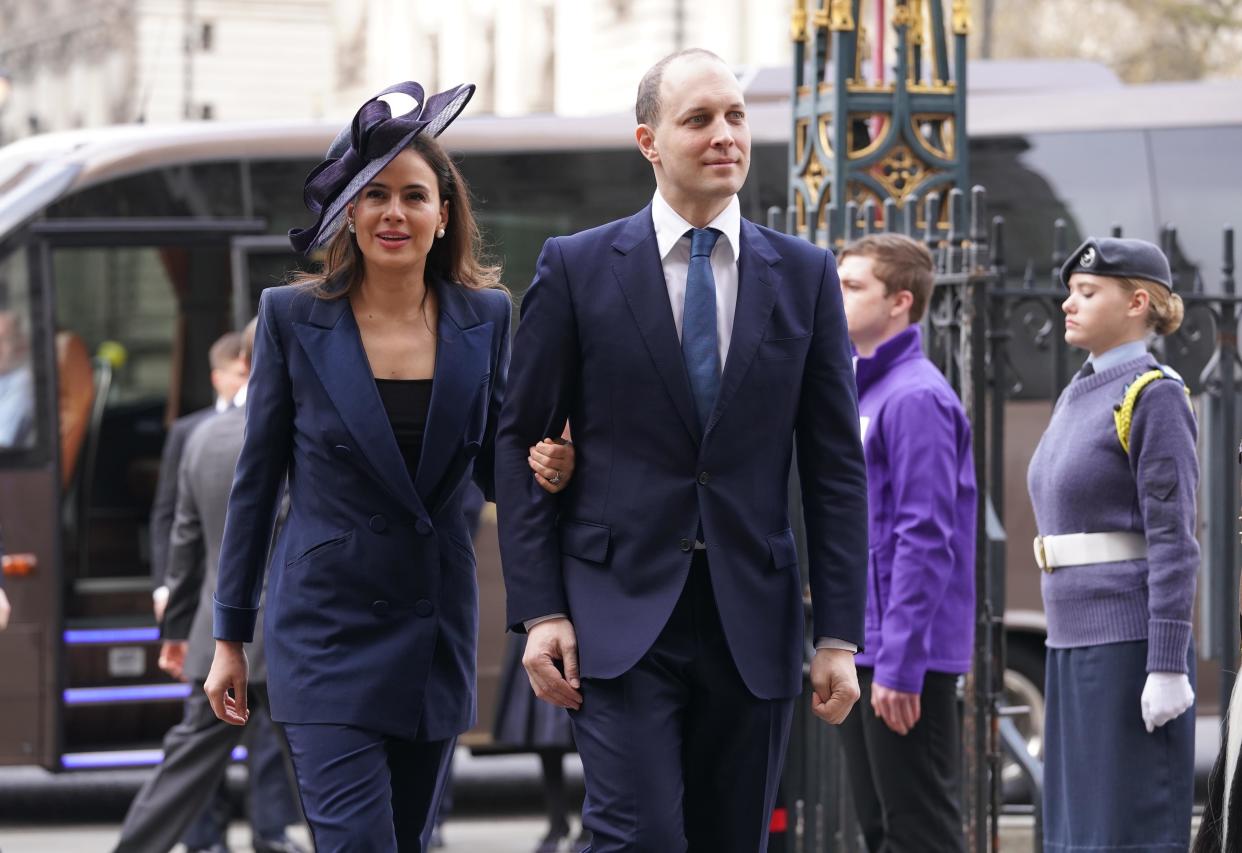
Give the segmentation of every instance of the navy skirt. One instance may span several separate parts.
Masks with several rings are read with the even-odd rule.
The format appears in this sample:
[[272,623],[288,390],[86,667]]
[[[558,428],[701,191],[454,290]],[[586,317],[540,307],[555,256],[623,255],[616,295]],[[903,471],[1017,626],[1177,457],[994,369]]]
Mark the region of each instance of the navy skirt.
[[495,744],[521,751],[571,751],[575,749],[568,712],[536,698],[522,663],[526,639],[525,635],[509,634],[501,676],[493,734]]
[[[1189,849],[1194,775],[1194,707],[1149,735],[1141,716],[1140,699],[1146,679],[1147,641],[1139,641],[1047,651],[1045,744],[1044,845],[1045,853],[1148,853],[1185,853]],[[1195,683],[1194,644],[1188,651],[1189,677]]]

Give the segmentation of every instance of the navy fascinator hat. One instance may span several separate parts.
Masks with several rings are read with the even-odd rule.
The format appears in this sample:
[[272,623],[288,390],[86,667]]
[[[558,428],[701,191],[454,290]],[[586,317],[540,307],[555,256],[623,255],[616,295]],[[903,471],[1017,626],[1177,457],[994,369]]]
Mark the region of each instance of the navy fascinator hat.
[[[322,162],[307,176],[304,187],[304,201],[309,211],[318,218],[310,228],[289,230],[291,246],[300,253],[307,254],[324,245],[336,234],[341,225],[347,204],[421,132],[437,136],[465,109],[475,90],[474,84],[464,84],[426,98],[422,86],[416,82],[406,81],[387,88],[362,105],[350,125],[336,137]],[[415,104],[407,113],[394,116],[390,104],[380,98],[394,94],[407,95]]]

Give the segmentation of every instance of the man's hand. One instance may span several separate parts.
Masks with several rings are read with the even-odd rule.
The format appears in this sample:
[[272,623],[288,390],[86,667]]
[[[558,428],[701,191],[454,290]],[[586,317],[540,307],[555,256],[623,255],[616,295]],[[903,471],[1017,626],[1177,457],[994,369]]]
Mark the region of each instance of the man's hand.
[[[535,694],[538,698],[555,706],[576,710],[581,708],[582,696],[578,689],[579,685],[576,633],[569,619],[561,617],[542,622],[530,627],[522,662]],[[564,675],[558,667],[558,662],[563,665]]]
[[897,691],[873,682],[871,692],[871,704],[875,713],[893,732],[904,736],[912,729],[921,717],[920,694]]
[[11,613],[11,609],[10,604],[4,589],[0,586],[0,631],[3,631],[7,627]]
[[572,443],[565,439],[546,438],[530,448],[528,462],[538,484],[547,491],[554,494],[564,489],[573,475],[575,464],[575,453]]
[[811,663],[811,680],[814,693],[811,704],[813,713],[830,724],[837,725],[844,721],[860,695],[853,653],[847,650],[835,649],[818,649]]
[[184,680],[183,673],[186,652],[188,643],[185,641],[167,640],[162,643],[158,661],[160,669],[177,680]]
[[153,610],[156,622],[159,623],[163,621],[164,615],[169,598],[170,590],[166,585],[162,585],[154,590],[152,594]]
[[212,665],[204,686],[204,690],[217,717],[224,722],[240,726],[245,725],[248,719],[248,662],[241,642],[217,640]]

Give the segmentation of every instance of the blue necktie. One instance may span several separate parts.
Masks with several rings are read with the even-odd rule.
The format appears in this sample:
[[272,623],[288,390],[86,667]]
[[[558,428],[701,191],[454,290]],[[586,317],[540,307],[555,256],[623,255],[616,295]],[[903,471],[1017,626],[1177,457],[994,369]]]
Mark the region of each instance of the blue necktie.
[[705,430],[719,392],[721,372],[717,332],[715,284],[710,262],[711,252],[721,232],[714,229],[690,229],[691,248],[683,315],[682,344],[683,356],[701,427]]

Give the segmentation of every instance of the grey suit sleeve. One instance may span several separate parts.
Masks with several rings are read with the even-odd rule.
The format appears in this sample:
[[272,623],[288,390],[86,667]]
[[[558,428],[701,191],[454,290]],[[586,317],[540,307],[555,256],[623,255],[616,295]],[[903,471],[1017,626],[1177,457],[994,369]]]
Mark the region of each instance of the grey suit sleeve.
[[170,640],[187,640],[198,607],[203,585],[205,564],[205,548],[201,518],[192,481],[193,454],[188,453],[183,456],[177,473],[176,506],[169,538],[167,573],[164,580],[170,591],[162,627],[162,638]]
[[183,420],[177,420],[171,425],[163,448],[156,490],[150,517],[150,543],[152,587],[157,588],[166,584],[170,532],[173,524],[176,506],[178,474],[187,431]]

